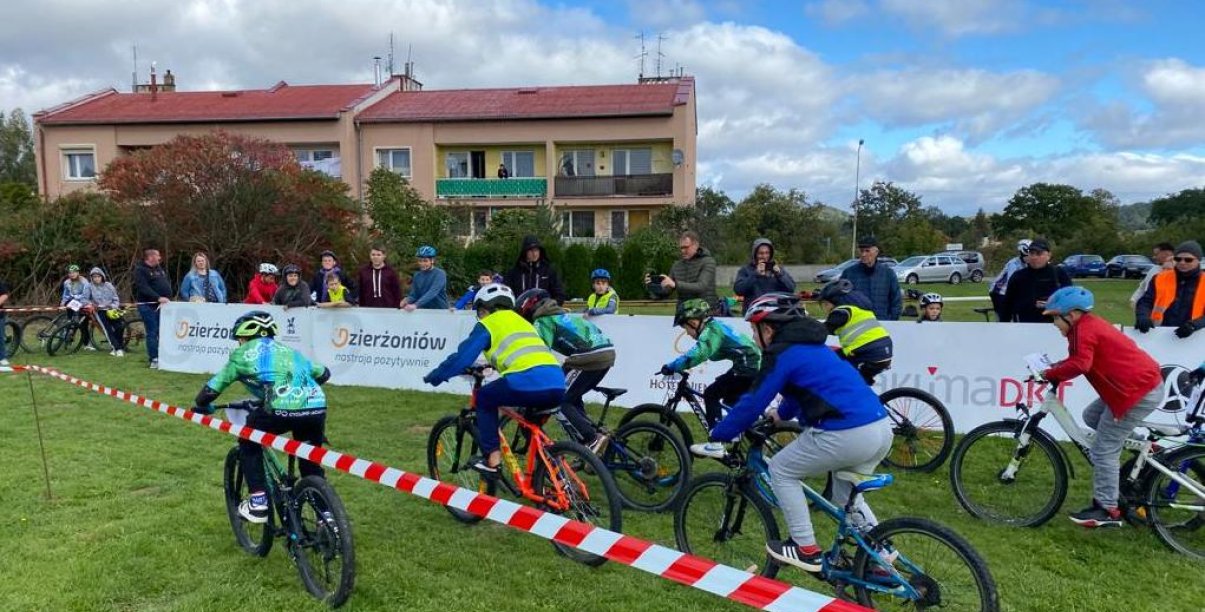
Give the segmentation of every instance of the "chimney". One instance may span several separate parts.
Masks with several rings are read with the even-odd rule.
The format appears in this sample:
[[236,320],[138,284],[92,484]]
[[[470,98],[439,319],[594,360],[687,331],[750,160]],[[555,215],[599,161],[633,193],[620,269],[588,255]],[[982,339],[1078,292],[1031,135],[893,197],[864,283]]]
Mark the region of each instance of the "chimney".
[[169,68],[163,76],[162,91],[167,92],[175,92],[176,90],[175,76]]
[[381,85],[381,56],[373,56],[374,62],[374,86],[379,88]]
[[153,101],[157,100],[157,95],[158,89],[155,62],[152,62],[150,72],[150,90],[152,102]]

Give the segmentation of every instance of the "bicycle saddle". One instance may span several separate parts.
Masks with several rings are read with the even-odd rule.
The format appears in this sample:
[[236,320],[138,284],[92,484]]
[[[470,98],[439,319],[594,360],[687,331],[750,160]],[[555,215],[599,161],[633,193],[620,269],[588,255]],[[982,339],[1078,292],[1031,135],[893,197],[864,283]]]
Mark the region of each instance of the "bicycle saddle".
[[1164,436],[1178,436],[1185,433],[1180,426],[1176,425],[1153,423],[1144,421],[1139,424],[1139,426],[1144,427],[1154,433]]
[[977,307],[972,309],[973,311],[980,314],[986,314],[994,311],[993,307]]
[[604,395],[608,401],[612,401],[617,398],[627,393],[627,389],[600,387],[595,387],[594,390]]
[[845,471],[838,471],[833,475],[837,478],[854,484],[855,491],[862,493],[882,489],[893,483],[894,479],[893,475],[889,474],[862,474]]

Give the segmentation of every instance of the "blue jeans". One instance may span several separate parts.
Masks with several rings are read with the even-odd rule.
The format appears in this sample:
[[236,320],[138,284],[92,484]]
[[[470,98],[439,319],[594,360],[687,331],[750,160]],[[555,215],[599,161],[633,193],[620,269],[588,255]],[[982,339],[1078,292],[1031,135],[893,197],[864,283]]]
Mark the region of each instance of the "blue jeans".
[[563,387],[559,388],[530,390],[517,390],[512,388],[508,379],[504,377],[483,386],[477,393],[476,404],[478,436],[483,455],[487,456],[491,453],[500,449],[500,442],[498,434],[499,415],[498,410],[503,406],[515,408],[550,409],[560,405],[565,392]]
[[143,322],[146,333],[146,339],[145,339],[148,358],[153,361],[158,360],[160,318],[160,314],[158,309],[160,305],[156,304],[141,304],[137,306],[138,312],[140,317]]

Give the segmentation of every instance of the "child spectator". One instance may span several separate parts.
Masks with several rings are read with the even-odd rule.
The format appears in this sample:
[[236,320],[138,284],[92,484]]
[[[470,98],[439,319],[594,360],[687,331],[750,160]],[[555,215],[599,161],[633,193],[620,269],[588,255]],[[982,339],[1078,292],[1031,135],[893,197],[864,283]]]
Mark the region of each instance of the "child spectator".
[[338,273],[331,271],[326,274],[324,281],[326,285],[325,295],[329,301],[318,302],[317,306],[320,308],[342,308],[349,307],[354,305],[354,299],[349,290],[343,284]]
[[258,274],[250,280],[244,304],[270,304],[277,292],[278,288],[277,278],[280,270],[273,264],[264,262],[259,265]]
[[416,255],[419,270],[412,276],[410,293],[401,303],[401,307],[408,312],[417,309],[438,309],[443,310],[448,308],[446,289],[446,275],[445,271],[435,266],[436,249],[428,245],[423,245],[417,250]]
[[480,270],[477,279],[477,284],[469,287],[465,294],[460,297],[455,304],[453,310],[473,310],[473,304],[477,291],[484,286],[493,283],[501,284],[501,281],[493,271],[489,270]]
[[611,276],[608,270],[600,268],[591,273],[593,292],[587,299],[587,309],[585,313],[588,317],[607,314],[618,314],[619,299],[616,293],[610,286]]
[[944,306],[943,297],[939,294],[930,292],[921,296],[919,301],[921,307],[921,311],[918,319],[918,323],[929,322],[940,322]]

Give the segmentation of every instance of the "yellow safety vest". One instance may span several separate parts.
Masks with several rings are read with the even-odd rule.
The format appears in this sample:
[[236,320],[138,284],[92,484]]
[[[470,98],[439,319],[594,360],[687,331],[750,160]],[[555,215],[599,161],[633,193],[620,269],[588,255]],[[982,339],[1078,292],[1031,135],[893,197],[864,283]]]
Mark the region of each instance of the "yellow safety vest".
[[835,330],[841,344],[843,353],[848,356],[853,354],[856,350],[876,340],[889,337],[889,333],[877,320],[873,312],[854,306],[838,306],[835,310],[844,310],[849,313],[849,320],[841,327]]
[[490,345],[484,354],[491,366],[502,375],[524,371],[542,365],[559,366],[557,360],[551,351],[542,341],[531,324],[512,310],[498,310],[479,321],[490,334]]
[[594,309],[600,305],[605,306],[613,297],[616,302],[616,314],[618,314],[619,300],[616,293],[613,289],[609,289],[606,293],[600,295],[592,292],[587,299],[587,309]]

